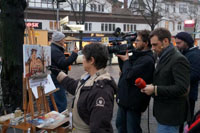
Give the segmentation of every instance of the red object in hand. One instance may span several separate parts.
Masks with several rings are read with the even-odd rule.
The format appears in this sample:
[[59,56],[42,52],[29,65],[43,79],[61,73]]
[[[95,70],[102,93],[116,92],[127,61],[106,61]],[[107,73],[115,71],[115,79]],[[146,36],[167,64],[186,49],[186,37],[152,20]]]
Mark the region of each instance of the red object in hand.
[[135,84],[138,88],[142,89],[146,87],[146,83],[142,78],[138,78],[135,80]]

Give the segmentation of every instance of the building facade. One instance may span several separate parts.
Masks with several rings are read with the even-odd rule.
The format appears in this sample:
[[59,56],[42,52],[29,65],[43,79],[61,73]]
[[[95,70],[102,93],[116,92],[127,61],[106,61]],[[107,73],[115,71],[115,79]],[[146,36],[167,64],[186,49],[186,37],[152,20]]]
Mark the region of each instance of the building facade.
[[[141,0],[124,0],[124,2],[119,2],[115,0],[88,0],[87,4],[83,3],[79,3],[79,1],[75,0],[71,3],[67,2],[70,0],[66,0],[66,2],[60,2],[58,7],[57,3],[52,0],[28,0],[28,7],[25,13],[26,20],[27,26],[31,26],[37,29],[48,30],[50,34],[57,29],[57,24],[56,20],[58,14],[57,9],[59,9],[59,20],[67,16],[69,17],[68,25],[77,25],[77,23],[81,24],[83,22],[77,22],[76,18],[84,16],[84,26],[83,37],[111,37],[113,33],[117,27],[121,28],[121,32],[133,32],[145,29],[151,29],[139,12],[132,11],[132,7],[137,8],[138,1],[141,2]],[[200,2],[199,0],[164,0],[158,0],[157,6],[162,17],[160,22],[155,27],[164,27],[170,30],[173,36],[182,31],[190,31],[191,33],[195,33],[195,38],[200,38],[200,34],[198,33],[200,28],[199,20],[200,18],[200,14],[199,10]],[[195,29],[187,28],[185,26],[185,20],[195,20]],[[79,37],[79,32],[69,31],[71,30],[66,31],[62,31],[72,36]],[[83,12],[84,9],[86,13],[75,17],[74,11],[75,13]],[[142,0],[142,2],[149,1],[151,0]]]
[[[133,32],[144,29],[149,29],[148,25],[146,24],[142,16],[132,14],[129,9],[125,9],[119,8],[123,3],[118,2],[114,2],[111,0],[99,0],[98,2],[94,0],[90,0],[90,2],[86,5],[84,26],[83,37],[100,36],[109,37],[113,36],[112,34],[118,26],[122,32]],[[57,29],[57,25],[56,21],[58,12],[57,11],[57,4],[51,0],[28,0],[28,7],[25,12],[26,22],[27,26],[31,26],[37,29],[48,30],[50,34]],[[67,16],[70,18],[68,24],[71,25],[77,24],[76,18],[74,12],[78,13],[83,11],[83,4],[78,3],[78,1],[74,0],[74,3],[62,2],[59,5],[59,20]],[[69,31],[62,31],[72,36],[78,36],[79,32]]]

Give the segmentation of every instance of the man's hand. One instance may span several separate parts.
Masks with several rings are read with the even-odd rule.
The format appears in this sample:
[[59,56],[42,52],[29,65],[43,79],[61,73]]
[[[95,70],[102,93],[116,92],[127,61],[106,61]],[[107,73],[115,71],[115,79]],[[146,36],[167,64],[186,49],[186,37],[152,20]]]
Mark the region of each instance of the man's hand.
[[154,87],[151,83],[150,85],[146,85],[146,87],[142,89],[141,88],[141,92],[147,94],[148,95],[152,95],[154,92]]
[[117,55],[117,57],[118,57],[123,61],[125,61],[129,59],[128,50],[127,50],[125,55]]
[[78,51],[79,51],[77,47],[75,47],[73,51],[73,52],[78,53]]

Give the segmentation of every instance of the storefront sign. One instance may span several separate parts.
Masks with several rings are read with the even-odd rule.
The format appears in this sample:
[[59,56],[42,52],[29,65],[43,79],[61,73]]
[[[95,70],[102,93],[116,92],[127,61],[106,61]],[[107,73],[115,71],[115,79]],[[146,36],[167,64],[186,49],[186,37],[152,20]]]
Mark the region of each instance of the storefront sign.
[[30,28],[38,29],[42,29],[42,22],[26,22],[26,26]]
[[191,28],[195,26],[195,21],[193,20],[185,20],[184,23],[184,27],[191,27]]

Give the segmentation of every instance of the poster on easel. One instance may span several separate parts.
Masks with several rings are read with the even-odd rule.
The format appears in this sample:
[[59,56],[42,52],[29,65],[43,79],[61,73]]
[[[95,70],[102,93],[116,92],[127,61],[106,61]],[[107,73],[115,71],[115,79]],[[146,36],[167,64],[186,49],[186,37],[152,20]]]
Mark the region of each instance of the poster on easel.
[[23,45],[23,54],[24,72],[24,77],[29,78],[33,77],[35,78],[39,77],[43,75],[46,75],[47,77],[48,69],[47,71],[47,66],[51,65],[51,51],[50,46],[31,45]]
[[39,86],[43,86],[44,88],[44,93],[46,94],[52,91],[56,90],[56,88],[52,80],[50,75],[50,71],[46,67],[51,65],[51,50],[50,46],[31,45],[24,45],[23,48],[23,54],[24,72],[24,77],[29,79],[29,85],[36,99],[38,98],[38,94],[37,87]]

